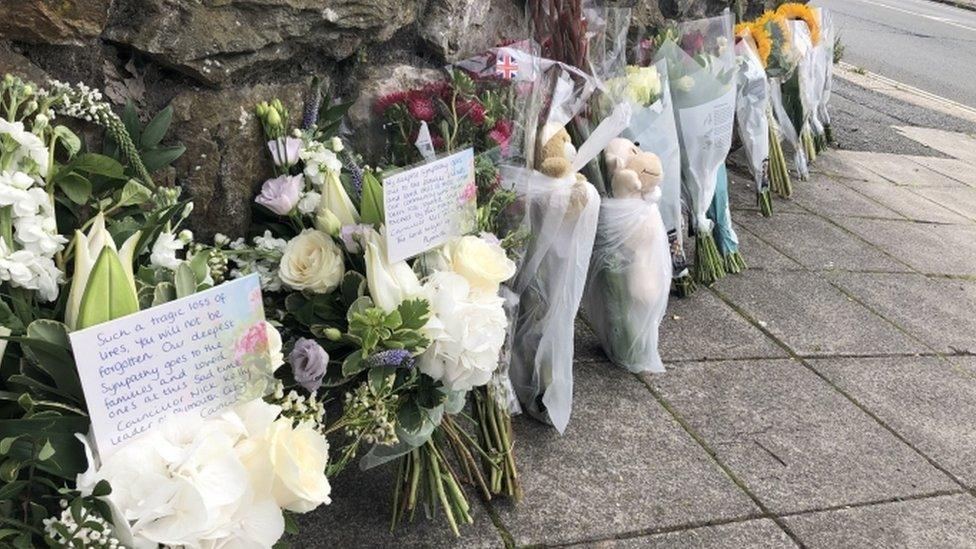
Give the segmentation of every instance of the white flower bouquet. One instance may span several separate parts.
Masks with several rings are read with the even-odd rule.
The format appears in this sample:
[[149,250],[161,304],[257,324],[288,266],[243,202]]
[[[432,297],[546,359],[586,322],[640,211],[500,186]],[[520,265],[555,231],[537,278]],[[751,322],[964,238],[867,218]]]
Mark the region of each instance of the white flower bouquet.
[[736,118],[738,131],[754,182],[761,214],[767,217],[772,216],[772,207],[770,187],[770,129],[767,114],[770,110],[768,83],[763,63],[759,56],[756,43],[748,27],[736,37],[735,51],[739,61],[739,68],[736,87]]
[[665,30],[658,38],[659,47],[654,59],[668,60],[670,88],[678,125],[678,133],[681,146],[683,187],[691,210],[692,226],[696,241],[694,270],[695,280],[707,285],[724,276],[723,259],[716,248],[712,233],[713,223],[706,215],[714,197],[719,170],[731,146],[735,109],[735,82],[736,66],[732,43],[732,15],[727,11],[721,16],[713,18],[681,23],[678,27]]

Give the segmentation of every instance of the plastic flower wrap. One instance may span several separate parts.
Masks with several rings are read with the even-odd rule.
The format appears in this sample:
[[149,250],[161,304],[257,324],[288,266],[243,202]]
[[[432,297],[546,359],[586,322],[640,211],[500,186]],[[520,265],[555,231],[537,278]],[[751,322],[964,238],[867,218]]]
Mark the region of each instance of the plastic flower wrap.
[[720,168],[730,148],[735,109],[735,92],[734,79],[736,72],[731,15],[727,10],[723,16],[683,23],[670,35],[666,32],[656,55],[656,59],[667,59],[671,93],[677,120],[682,154],[682,175],[683,187],[691,211],[692,227],[696,240],[694,272],[697,281],[708,284],[725,275],[722,260],[711,235],[714,224],[706,215],[714,197]]
[[738,133],[742,142],[757,194],[757,202],[763,215],[769,217],[772,213],[770,190],[770,172],[778,173],[777,168],[771,168],[771,162],[770,143],[776,137],[771,135],[768,116],[771,111],[767,78],[763,64],[750,28],[747,24],[741,28],[736,41],[735,50],[739,60],[739,69],[736,87],[736,117]]

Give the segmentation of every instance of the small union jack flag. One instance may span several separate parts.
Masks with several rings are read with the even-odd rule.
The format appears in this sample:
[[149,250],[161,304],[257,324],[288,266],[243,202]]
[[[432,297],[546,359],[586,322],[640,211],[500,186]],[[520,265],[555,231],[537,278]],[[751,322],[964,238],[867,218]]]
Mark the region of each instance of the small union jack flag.
[[496,62],[495,71],[496,75],[506,79],[511,79],[517,76],[518,72],[518,64],[514,58],[508,53],[504,53],[496,57]]

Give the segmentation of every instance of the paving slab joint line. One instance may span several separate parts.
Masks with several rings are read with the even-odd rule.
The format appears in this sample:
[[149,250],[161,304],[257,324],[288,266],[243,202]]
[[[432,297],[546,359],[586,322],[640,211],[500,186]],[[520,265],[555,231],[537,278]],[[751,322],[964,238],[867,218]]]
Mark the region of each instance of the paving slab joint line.
[[643,384],[657,402],[664,408],[708,455],[729,478],[762,512],[762,517],[771,520],[802,549],[806,546],[785,522],[772,512],[762,501],[734,471],[720,459],[715,451],[703,438],[684,418],[645,378],[637,374],[632,374]]
[[923,494],[867,501],[836,505],[819,508],[813,508],[781,513],[778,516],[782,518],[786,518],[826,512],[885,505],[893,503],[924,500],[940,497],[959,495],[968,495],[972,493],[969,490],[962,489],[958,490],[941,490]]
[[611,535],[592,538],[584,538],[563,543],[554,544],[553,547],[571,547],[577,545],[597,543],[603,541],[625,540],[650,536],[690,531],[704,528],[744,523],[759,520],[771,519],[771,516],[764,513],[754,513],[744,516],[712,520],[691,522],[673,526],[654,528],[648,528],[618,533]]
[[[976,497],[976,491],[971,490],[961,479],[923,452],[871,410],[858,400],[851,394],[840,387],[814,367],[787,344],[776,336],[740,307],[733,302],[730,298],[713,287],[708,287],[709,290],[751,324],[784,350],[789,356],[823,381],[867,415],[898,440],[904,444],[925,460],[932,466],[944,474],[963,489],[969,491]],[[896,324],[892,323],[897,328],[901,329]]]
[[[967,223],[944,222],[914,219],[891,208],[870,195],[864,193],[855,185],[850,184],[847,179],[829,174],[825,174],[826,177],[849,189],[864,198],[891,211],[909,221],[920,224],[955,226],[971,226],[974,222],[973,218],[946,206],[929,197],[919,193],[916,185],[900,183],[865,166],[868,170],[898,187],[906,188],[911,194],[944,210],[966,219]],[[852,218],[887,221],[891,219],[875,216],[847,216]],[[936,173],[940,173],[913,160],[911,162]],[[950,176],[944,176],[963,185],[966,184]],[[803,208],[802,204],[797,206]]]

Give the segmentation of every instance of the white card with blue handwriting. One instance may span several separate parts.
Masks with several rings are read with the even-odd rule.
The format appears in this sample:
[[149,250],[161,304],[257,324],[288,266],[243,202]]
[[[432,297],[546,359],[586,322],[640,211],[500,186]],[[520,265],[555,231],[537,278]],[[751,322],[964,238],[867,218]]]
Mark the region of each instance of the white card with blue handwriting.
[[243,400],[261,397],[272,389],[273,379],[258,275],[251,275],[128,316],[70,333],[71,344],[85,395],[97,448],[103,459],[128,441],[143,434],[176,415],[193,413],[205,418]]
[[404,260],[439,246],[454,237],[473,231],[475,227],[477,189],[475,181],[473,148],[467,149],[384,177],[383,182],[387,259],[391,263]]

